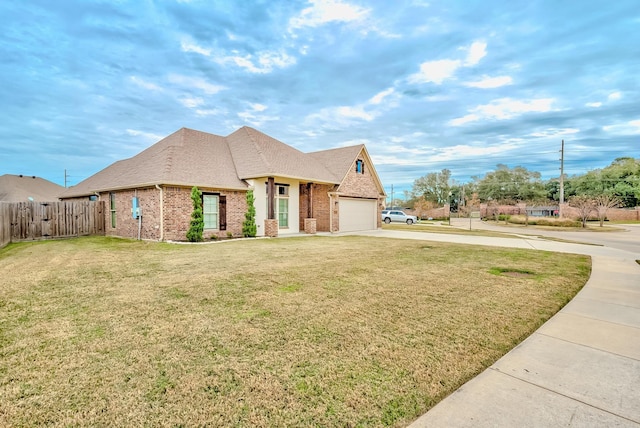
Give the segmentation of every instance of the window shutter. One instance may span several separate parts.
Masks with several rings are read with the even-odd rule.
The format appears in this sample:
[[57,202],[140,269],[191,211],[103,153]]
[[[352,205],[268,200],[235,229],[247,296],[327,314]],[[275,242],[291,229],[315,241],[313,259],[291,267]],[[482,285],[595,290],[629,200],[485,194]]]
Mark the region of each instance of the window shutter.
[[221,195],[220,197],[219,195],[219,214],[220,230],[226,230],[227,223],[226,216],[226,196]]

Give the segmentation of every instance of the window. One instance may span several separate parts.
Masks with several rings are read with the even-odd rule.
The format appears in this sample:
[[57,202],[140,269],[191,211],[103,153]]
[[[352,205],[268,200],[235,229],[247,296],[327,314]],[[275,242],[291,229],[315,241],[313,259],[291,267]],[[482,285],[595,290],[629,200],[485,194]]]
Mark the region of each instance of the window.
[[203,207],[204,229],[219,229],[219,195],[207,194],[203,194]]
[[[281,184],[275,183],[275,205],[274,207],[275,211],[275,215],[278,220],[278,224],[280,228],[288,228],[289,226],[288,220],[289,214],[289,184]],[[265,183],[266,187],[266,191],[268,195],[268,183]],[[268,209],[269,200],[266,201],[267,207],[267,213]]]
[[363,160],[358,159],[356,162],[356,173],[360,174],[364,174],[364,164]]
[[288,204],[289,200],[286,198],[278,198],[278,214],[277,212],[278,218],[278,223],[279,227],[288,227]]
[[111,222],[111,226],[112,228],[116,228],[116,202],[115,193],[110,193],[110,206]]

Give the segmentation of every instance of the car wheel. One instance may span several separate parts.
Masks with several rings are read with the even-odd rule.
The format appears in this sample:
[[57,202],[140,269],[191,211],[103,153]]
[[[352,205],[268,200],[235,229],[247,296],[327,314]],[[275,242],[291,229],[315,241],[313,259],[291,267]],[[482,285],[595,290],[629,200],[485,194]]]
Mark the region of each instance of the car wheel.
[[387,225],[388,224],[391,222],[391,219],[389,218],[385,218],[384,221]]
[[409,225],[413,224],[413,220],[412,219],[408,219],[407,218],[406,223]]

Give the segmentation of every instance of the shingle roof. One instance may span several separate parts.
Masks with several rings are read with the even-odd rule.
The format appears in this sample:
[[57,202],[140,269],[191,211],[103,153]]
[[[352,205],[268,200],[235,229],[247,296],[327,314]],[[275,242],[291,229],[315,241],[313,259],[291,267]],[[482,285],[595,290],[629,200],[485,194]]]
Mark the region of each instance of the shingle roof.
[[250,127],[243,127],[226,137],[235,162],[239,177],[246,179],[275,175],[319,182],[339,183],[339,179],[322,164],[315,162],[306,154],[267,135]]
[[32,176],[15,175],[5,174],[0,177],[0,202],[26,202],[30,200],[44,202],[50,202],[57,201],[60,194],[64,192],[65,188],[47,180],[38,177]]
[[326,166],[326,167],[336,179],[336,183],[340,183],[348,172],[357,157],[364,148],[364,145],[354,145],[356,146],[351,146],[320,151],[310,153],[307,155],[317,160],[317,162]]
[[250,127],[243,127],[226,137],[184,128],[167,137],[131,158],[118,161],[66,191],[64,197],[88,195],[97,192],[162,184],[235,189],[247,188],[246,179],[270,176],[277,176],[324,183],[339,184],[363,145],[306,154]]

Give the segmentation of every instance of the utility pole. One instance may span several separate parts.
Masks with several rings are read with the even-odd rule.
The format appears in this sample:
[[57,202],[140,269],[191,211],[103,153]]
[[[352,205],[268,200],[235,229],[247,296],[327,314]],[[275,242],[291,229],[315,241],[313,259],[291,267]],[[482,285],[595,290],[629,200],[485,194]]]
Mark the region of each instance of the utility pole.
[[559,198],[559,202],[560,204],[564,204],[564,140],[562,140],[561,148],[560,153],[561,151],[561,155],[560,162],[561,160],[560,173],[560,181]]
[[393,210],[394,202],[394,188],[392,183],[391,188],[391,207]]
[[67,180],[68,174],[67,176],[67,171],[68,170],[64,169],[64,187],[67,188]]

